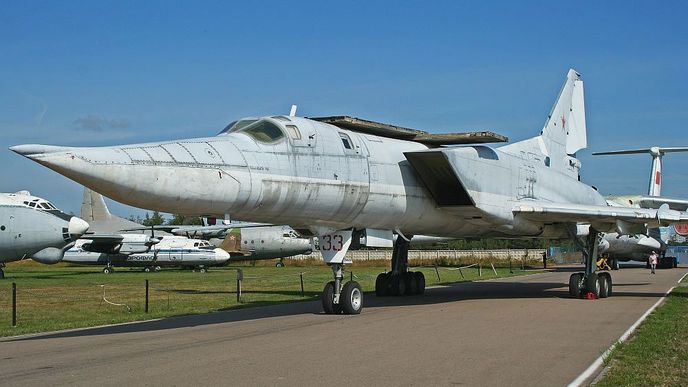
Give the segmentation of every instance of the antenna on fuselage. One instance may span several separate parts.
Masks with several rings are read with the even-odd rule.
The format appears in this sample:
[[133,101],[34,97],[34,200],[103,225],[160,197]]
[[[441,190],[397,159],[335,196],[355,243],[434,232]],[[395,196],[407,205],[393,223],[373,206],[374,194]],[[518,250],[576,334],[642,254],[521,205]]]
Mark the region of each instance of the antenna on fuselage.
[[289,115],[291,117],[295,117],[297,110],[297,105],[292,105],[291,108]]

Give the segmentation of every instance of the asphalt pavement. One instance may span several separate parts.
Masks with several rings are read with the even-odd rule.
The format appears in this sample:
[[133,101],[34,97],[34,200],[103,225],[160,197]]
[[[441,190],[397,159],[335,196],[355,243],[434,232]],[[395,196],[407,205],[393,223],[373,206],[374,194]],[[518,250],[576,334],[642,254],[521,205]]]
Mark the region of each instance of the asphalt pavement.
[[631,325],[688,271],[686,267],[670,270],[658,270],[656,276],[641,267],[613,271],[614,294],[611,298],[596,300],[570,299],[567,294],[569,270],[565,269],[520,277],[460,284],[430,289],[422,296],[379,299],[366,293],[366,307],[360,316],[322,315],[319,302],[292,303],[114,326],[0,339],[0,384],[4,386],[84,385],[92,386],[147,385],[418,385],[473,385],[546,386],[565,385],[577,377]]

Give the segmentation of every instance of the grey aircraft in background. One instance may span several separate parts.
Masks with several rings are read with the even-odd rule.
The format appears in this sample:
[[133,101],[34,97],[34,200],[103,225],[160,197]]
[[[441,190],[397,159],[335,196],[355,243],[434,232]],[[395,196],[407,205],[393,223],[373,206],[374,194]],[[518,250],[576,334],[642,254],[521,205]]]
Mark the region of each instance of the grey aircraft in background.
[[[633,235],[621,235],[617,233],[605,233],[600,244],[600,253],[608,255],[611,268],[615,270],[619,268],[619,261],[627,261],[632,260],[636,261],[647,262],[648,258],[652,251],[661,254],[659,267],[677,267],[677,257],[665,257],[668,235],[663,236],[660,228],[650,228],[641,233]],[[688,152],[688,147],[655,147],[627,150],[596,152],[592,155],[613,155],[650,154],[652,159],[647,196],[636,195],[614,196],[608,197],[608,204],[614,206],[624,206],[641,208],[657,208],[665,203],[672,209],[682,211],[688,210],[688,200],[661,197],[662,173],[662,158],[666,153],[683,152]]]
[[47,200],[32,195],[27,191],[21,191],[14,193],[0,193],[0,278],[5,278],[3,269],[6,263],[27,258],[31,258],[38,262],[49,264],[53,264],[62,260],[65,251],[72,246],[78,238],[88,230],[90,224],[79,218],[65,213],[59,210]]
[[555,104],[537,136],[497,148],[477,144],[507,140],[502,136],[489,132],[435,134],[344,116],[309,118],[296,117],[294,108],[291,115],[247,118],[229,124],[218,136],[150,143],[86,148],[40,145],[17,145],[10,149],[118,201],[138,207],[192,215],[222,216],[228,212],[238,219],[290,225],[301,232],[317,236],[322,257],[333,269],[334,281],[326,283],[321,300],[326,313],[361,313],[364,297],[358,282],[344,282],[345,253],[364,232],[368,246],[389,245],[395,232],[402,237],[395,241],[391,271],[378,277],[375,291],[380,295],[418,294],[424,291],[424,276],[407,270],[409,241],[416,234],[455,238],[570,238],[581,245],[586,262],[585,271],[570,275],[569,293],[576,297],[589,292],[603,298],[611,294],[611,274],[594,272],[600,232],[638,233],[640,229],[688,220],[688,215],[662,206],[657,209],[611,207],[596,189],[580,181],[581,164],[574,154],[587,146],[583,85],[579,73],[570,69]]

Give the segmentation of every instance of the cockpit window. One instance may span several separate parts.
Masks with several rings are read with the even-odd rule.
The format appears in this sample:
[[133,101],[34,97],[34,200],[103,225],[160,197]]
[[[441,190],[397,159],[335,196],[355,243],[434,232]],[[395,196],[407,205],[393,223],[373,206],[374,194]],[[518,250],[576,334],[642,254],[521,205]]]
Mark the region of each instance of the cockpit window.
[[239,131],[242,133],[244,133],[252,137],[256,140],[260,142],[269,143],[273,143],[278,141],[283,138],[284,138],[284,134],[280,128],[276,125],[269,121],[265,120],[261,120],[250,125]]
[[340,137],[345,148],[350,150],[353,149],[352,143],[350,137],[346,134],[342,133],[338,133],[340,134]]
[[238,131],[239,130],[257,121],[259,121],[255,119],[246,119],[244,120],[234,121],[227,125],[219,134],[225,134]]
[[299,130],[297,126],[293,125],[286,125],[286,127],[291,137],[295,139],[301,139],[301,135]]
[[47,203],[40,203],[40,206],[44,209],[49,210],[51,209],[50,206],[49,207]]

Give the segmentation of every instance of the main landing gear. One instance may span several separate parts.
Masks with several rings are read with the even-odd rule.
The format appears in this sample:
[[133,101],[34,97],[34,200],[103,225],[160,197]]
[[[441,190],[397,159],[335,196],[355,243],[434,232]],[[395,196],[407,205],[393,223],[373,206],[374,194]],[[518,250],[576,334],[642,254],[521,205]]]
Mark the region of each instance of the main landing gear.
[[425,288],[425,278],[422,272],[408,272],[408,252],[411,240],[407,240],[399,234],[394,244],[391,272],[386,273],[382,273],[377,276],[376,281],[375,289],[377,297],[386,296],[419,295],[424,294]]
[[575,236],[574,241],[581,247],[585,264],[585,271],[572,274],[569,279],[569,296],[576,298],[588,298],[592,299],[609,297],[612,293],[612,279],[609,272],[596,273],[596,260],[600,234],[591,228],[588,236],[580,239]]
[[110,266],[107,266],[102,270],[104,274],[110,274],[114,272],[114,267]]

